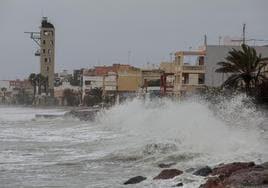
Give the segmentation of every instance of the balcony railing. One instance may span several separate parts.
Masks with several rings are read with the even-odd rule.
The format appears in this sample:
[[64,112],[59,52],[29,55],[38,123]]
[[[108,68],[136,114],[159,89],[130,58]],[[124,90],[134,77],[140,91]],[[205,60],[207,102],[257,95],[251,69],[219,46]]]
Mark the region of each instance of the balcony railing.
[[183,65],[183,71],[204,71],[205,70],[205,66],[203,65]]

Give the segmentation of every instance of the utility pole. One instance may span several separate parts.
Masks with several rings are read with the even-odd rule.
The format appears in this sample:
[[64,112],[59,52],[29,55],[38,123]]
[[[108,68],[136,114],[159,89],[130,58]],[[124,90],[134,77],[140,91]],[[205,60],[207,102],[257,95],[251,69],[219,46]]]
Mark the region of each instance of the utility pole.
[[130,59],[131,51],[129,49],[128,54],[128,64],[130,64]]
[[172,64],[173,58],[173,53],[172,52],[168,55],[170,55],[170,61]]
[[204,38],[204,45],[206,48],[207,44],[207,35],[205,33]]
[[219,45],[220,47],[221,43],[222,36],[219,36]]
[[243,28],[242,39],[242,43],[245,44],[246,39],[245,35],[246,25],[247,24],[243,23]]

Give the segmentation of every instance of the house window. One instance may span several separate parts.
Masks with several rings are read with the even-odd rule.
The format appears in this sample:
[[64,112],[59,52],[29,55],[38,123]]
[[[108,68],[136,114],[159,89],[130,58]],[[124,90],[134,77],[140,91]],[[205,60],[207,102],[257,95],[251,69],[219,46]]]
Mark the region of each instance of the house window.
[[44,39],[43,42],[44,46],[46,43],[46,41]]
[[47,62],[48,60],[48,58],[45,58],[44,61]]
[[45,54],[45,49],[43,49],[43,54]]
[[51,54],[51,49],[48,49],[48,54]]
[[91,81],[86,80],[85,83],[85,85],[90,85],[91,83]]
[[49,67],[47,67],[47,72],[49,72]]
[[52,61],[51,58],[48,58],[48,62],[50,63]]
[[44,33],[45,36],[48,36],[49,35],[49,31],[45,30]]

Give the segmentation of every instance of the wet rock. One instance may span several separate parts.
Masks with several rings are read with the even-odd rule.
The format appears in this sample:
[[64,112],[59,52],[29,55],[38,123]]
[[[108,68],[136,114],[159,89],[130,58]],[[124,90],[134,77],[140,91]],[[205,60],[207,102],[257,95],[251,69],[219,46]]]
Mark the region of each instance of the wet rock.
[[212,175],[218,175],[218,177],[212,177],[208,179],[206,183],[200,186],[202,188],[209,188],[213,187],[217,188],[228,187],[234,187],[238,188],[242,187],[263,186],[268,187],[268,169],[267,167],[266,169],[264,164],[260,165],[256,165],[252,162],[248,162],[250,163],[232,163],[218,166],[212,170]]
[[200,188],[225,188],[225,187],[222,182],[220,178],[216,177],[211,177],[213,178],[209,178],[206,183],[201,185]]
[[164,168],[168,168],[176,164],[177,163],[161,163],[157,165],[159,166],[157,167]]
[[246,169],[238,171],[234,173],[223,181],[224,185],[241,186],[256,186],[267,185],[268,188],[268,169],[260,168],[248,168],[250,169]]
[[161,170],[160,174],[153,178],[154,179],[171,179],[183,173],[182,171],[175,169],[166,169],[162,171]]
[[212,171],[212,169],[208,166],[204,166],[206,167],[203,167],[194,172],[193,174],[199,176],[208,176]]
[[136,184],[141,182],[147,179],[146,177],[141,176],[137,176],[132,178],[131,178],[125,182],[124,181],[124,185],[131,184]]
[[255,163],[253,162],[233,162],[235,163],[223,164],[218,166],[213,169],[211,174],[214,175],[220,175],[226,177],[228,177],[233,173],[239,170],[249,168],[255,166]]

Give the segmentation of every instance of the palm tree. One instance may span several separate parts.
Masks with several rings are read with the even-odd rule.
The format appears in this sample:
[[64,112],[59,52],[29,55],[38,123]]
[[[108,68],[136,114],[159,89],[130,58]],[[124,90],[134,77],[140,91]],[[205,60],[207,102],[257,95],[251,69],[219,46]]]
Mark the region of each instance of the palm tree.
[[37,79],[36,74],[35,73],[31,73],[29,77],[29,80],[31,84],[33,87],[33,93],[34,91],[33,96],[33,102],[35,99],[36,93]]
[[264,68],[266,64],[262,62],[261,54],[257,54],[256,50],[252,47],[242,44],[242,50],[238,50],[234,49],[231,50],[226,58],[225,57],[226,61],[220,62],[217,64],[221,66],[221,67],[217,69],[216,68],[216,72],[221,73],[231,73],[231,75],[223,84],[223,86],[240,87],[245,90],[247,94],[251,94],[252,89],[254,88],[267,79],[264,75]]
[[1,91],[3,96],[2,101],[5,105],[5,101],[7,88],[3,87],[2,86]]
[[48,80],[47,77],[46,77],[39,73],[39,74],[36,75],[36,84],[38,87],[38,94],[40,95],[42,92],[42,87],[44,87],[46,93]]

